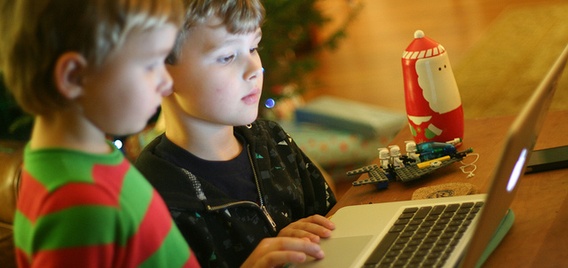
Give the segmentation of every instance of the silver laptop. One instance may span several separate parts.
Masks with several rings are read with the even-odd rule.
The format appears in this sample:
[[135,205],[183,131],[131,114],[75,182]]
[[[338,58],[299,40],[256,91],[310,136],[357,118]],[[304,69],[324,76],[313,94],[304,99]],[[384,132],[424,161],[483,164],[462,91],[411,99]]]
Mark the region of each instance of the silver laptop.
[[512,225],[514,214],[509,208],[516,191],[517,182],[523,173],[528,159],[535,144],[545,116],[568,58],[568,46],[567,46],[532,95],[512,124],[507,134],[498,164],[492,176],[492,184],[487,194],[452,197],[350,206],[339,209],[331,219],[336,225],[331,238],[322,240],[321,244],[326,256],[323,260],[310,260],[301,267],[391,267],[395,266],[414,267],[475,267],[480,265]]

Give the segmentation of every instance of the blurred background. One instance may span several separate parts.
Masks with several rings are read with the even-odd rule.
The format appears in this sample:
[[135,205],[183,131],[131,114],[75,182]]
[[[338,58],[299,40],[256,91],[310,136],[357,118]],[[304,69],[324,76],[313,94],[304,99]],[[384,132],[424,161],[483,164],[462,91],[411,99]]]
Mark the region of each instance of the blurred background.
[[[327,0],[323,1],[265,1],[277,5],[281,2],[306,3],[315,8],[317,15],[328,19],[316,27],[300,25],[309,13],[301,10],[284,15],[272,16],[271,12],[281,12],[281,8],[268,6],[267,25],[264,30],[263,42],[279,37],[294,37],[299,32],[307,33],[314,49],[305,54],[307,41],[302,42],[303,52],[292,53],[289,46],[274,51],[288,56],[289,62],[282,61],[283,56],[263,54],[263,62],[268,65],[266,69],[267,76],[264,97],[287,96],[296,88],[307,101],[322,95],[330,95],[388,108],[404,112],[404,93],[402,77],[401,58],[402,53],[412,40],[414,31],[420,29],[428,36],[443,45],[447,50],[462,97],[466,117],[473,117],[514,114],[517,107],[542,78],[550,65],[568,41],[568,3],[564,0],[438,0],[433,2],[416,0],[399,1],[377,0]],[[284,80],[272,82],[271,72],[281,73],[277,68],[271,70],[272,62],[276,60],[289,67],[291,62],[307,59],[314,61],[303,62],[305,68]],[[493,98],[497,96],[506,97],[506,91],[521,91],[502,101],[502,106],[491,109],[479,108],[489,104],[496,105]],[[297,30],[289,34],[271,31],[272,23]],[[565,93],[553,105],[554,109],[567,108]],[[288,91],[282,90],[287,83],[301,88],[288,87]],[[480,93],[488,97],[479,99]]]
[[[377,148],[390,146],[390,140],[404,125],[404,117],[393,130],[392,120],[405,115],[405,106],[401,59],[402,53],[412,41],[414,32],[419,29],[424,31],[425,35],[443,45],[447,51],[459,89],[466,119],[516,115],[568,42],[568,0],[441,0],[433,1],[410,0],[402,1],[376,0],[326,0],[322,1],[265,1],[275,5],[287,2],[291,5],[310,2],[310,12],[297,10],[286,15],[274,16],[270,12],[282,12],[285,8],[269,7],[262,42],[267,45],[262,58],[266,70],[264,98],[277,98],[276,106],[262,115],[279,120],[296,122],[285,126],[308,156],[320,163],[336,181],[339,195],[345,191],[356,177],[346,177],[344,172],[363,166],[378,157]],[[551,110],[568,110],[568,68],[556,93]],[[344,122],[358,122],[375,129],[378,135],[365,138]],[[314,114],[311,123],[323,124],[327,128],[310,128],[300,124],[299,112]],[[270,41],[285,38],[301,44],[271,49]],[[310,13],[319,15],[318,26],[301,24],[313,16],[303,16]],[[329,96],[349,102],[319,102],[322,96]],[[272,32],[272,25],[294,29],[287,34],[278,31]],[[271,79],[277,75],[291,74],[282,80]],[[297,72],[281,72],[293,69]]]

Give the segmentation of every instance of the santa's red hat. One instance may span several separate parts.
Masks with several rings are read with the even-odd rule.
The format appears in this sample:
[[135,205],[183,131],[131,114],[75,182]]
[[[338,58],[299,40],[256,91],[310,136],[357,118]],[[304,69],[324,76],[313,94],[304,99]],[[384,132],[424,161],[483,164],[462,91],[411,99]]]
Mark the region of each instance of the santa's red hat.
[[402,56],[403,59],[407,59],[409,60],[426,58],[433,57],[444,53],[445,51],[444,47],[437,42],[425,36],[423,31],[417,30],[414,34],[414,39],[404,52]]

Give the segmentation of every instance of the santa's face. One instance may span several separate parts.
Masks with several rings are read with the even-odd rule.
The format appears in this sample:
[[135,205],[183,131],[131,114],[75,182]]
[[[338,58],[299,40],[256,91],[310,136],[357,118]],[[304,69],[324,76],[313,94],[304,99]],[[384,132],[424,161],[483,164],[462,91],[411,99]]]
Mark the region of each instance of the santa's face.
[[416,71],[418,75],[418,83],[423,93],[423,95],[432,110],[438,113],[443,114],[458,108],[461,104],[459,93],[447,53],[443,53],[442,55],[423,59],[418,59],[416,63]]

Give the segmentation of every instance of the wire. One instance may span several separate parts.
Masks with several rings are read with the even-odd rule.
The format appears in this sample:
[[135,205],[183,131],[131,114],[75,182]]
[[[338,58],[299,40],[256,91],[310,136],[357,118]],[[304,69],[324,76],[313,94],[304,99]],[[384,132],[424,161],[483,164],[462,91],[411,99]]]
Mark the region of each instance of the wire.
[[466,157],[471,155],[475,156],[475,158],[472,162],[467,164],[462,161],[459,162],[463,164],[463,166],[460,166],[460,168],[464,174],[468,174],[467,177],[467,178],[471,178],[475,176],[475,174],[474,173],[477,168],[477,164],[476,166],[475,164],[478,160],[480,156],[478,153],[471,153],[466,156]]

